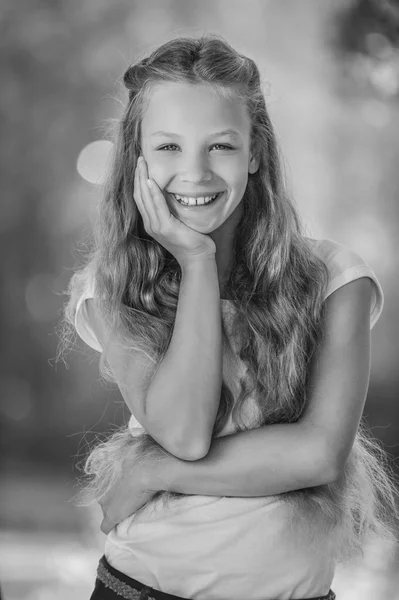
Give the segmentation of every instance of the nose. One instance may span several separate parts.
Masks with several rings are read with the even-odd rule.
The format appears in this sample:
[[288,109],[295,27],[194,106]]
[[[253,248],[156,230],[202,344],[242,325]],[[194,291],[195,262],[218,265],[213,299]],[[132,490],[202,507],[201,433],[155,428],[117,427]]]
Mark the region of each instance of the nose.
[[209,159],[203,153],[187,156],[185,162],[181,165],[180,182],[187,182],[197,184],[210,181],[212,178],[212,174],[209,163]]

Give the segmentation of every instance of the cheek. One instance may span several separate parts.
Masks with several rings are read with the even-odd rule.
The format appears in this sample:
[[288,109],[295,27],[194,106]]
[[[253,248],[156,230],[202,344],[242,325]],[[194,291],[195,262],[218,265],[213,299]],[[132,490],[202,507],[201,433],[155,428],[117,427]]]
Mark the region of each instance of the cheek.
[[248,179],[248,173],[246,169],[242,169],[242,166],[240,170],[240,171],[235,174],[235,182],[234,186],[237,191],[242,194],[244,193],[247,185]]
[[168,172],[167,168],[152,157],[146,158],[146,156],[144,155],[147,165],[149,176],[155,180],[159,186],[167,185],[168,177]]

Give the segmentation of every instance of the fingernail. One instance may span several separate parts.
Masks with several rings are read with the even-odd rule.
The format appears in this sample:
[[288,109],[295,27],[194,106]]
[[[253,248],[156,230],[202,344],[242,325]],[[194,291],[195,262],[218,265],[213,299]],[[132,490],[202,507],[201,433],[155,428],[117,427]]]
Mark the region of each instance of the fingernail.
[[153,182],[149,179],[147,179],[147,183],[150,188],[154,187],[153,186]]
[[142,162],[143,161],[143,157],[141,156],[139,156],[137,162],[138,164]]

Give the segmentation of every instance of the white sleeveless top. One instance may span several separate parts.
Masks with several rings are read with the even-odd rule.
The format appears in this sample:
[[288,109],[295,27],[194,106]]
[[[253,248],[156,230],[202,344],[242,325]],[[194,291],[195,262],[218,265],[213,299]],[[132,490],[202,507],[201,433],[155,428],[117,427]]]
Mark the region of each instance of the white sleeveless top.
[[[318,533],[310,545],[299,529],[288,525],[287,505],[277,496],[241,498],[193,495],[172,499],[166,508],[159,499],[151,503],[115,527],[106,538],[105,557],[114,568],[147,585],[164,592],[195,600],[251,600],[309,598],[328,594],[334,575],[334,542],[328,534]],[[356,253],[331,239],[312,240],[315,251],[329,268],[330,280],[325,298],[344,285],[358,278],[367,277],[372,280],[373,293],[369,326],[374,327],[382,311],[384,299],[381,286],[370,266]],[[221,299],[222,318],[232,349],[225,345],[223,355],[223,375],[233,393],[245,367],[234,353],[234,342],[229,325],[233,307],[229,301]],[[78,302],[75,323],[78,334],[89,346],[101,352],[101,347],[89,323],[84,301],[93,296],[93,290],[87,289]],[[255,404],[249,400],[246,418],[249,428],[253,419]],[[225,435],[235,432],[230,419],[220,434]],[[130,428],[141,427],[132,414],[129,424]]]

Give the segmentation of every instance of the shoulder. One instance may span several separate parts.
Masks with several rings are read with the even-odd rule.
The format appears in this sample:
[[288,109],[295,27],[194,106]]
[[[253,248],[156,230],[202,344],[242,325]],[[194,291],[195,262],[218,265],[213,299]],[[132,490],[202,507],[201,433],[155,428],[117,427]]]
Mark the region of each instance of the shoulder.
[[95,284],[93,275],[89,274],[86,280],[85,285],[77,300],[75,311],[74,323],[76,331],[80,338],[90,347],[99,352],[102,352],[102,347],[94,331],[92,324],[92,312],[89,312],[90,309],[87,301],[95,298]]
[[370,310],[370,329],[374,326],[381,314],[384,302],[384,294],[380,283],[372,267],[356,252],[350,248],[340,243],[330,239],[321,239],[307,238],[315,254],[326,264],[329,275],[329,279],[325,294],[324,299],[328,298],[333,293],[340,288],[351,282],[365,277],[370,279],[372,284],[372,294]]

